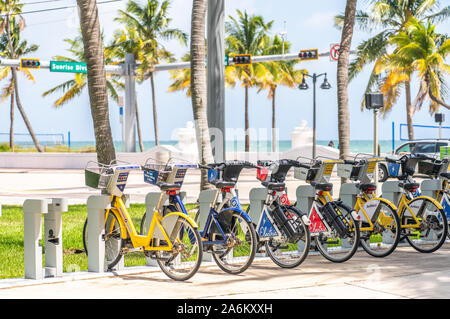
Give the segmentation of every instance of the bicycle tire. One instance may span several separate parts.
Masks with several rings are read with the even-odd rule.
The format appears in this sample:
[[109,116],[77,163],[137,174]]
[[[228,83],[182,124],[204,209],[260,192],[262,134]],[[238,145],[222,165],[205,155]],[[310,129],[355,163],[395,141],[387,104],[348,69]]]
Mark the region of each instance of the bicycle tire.
[[[354,219],[351,213],[352,209],[348,207],[339,201],[333,202],[337,205],[341,212],[344,211],[344,216],[347,221],[350,220],[353,227],[352,236],[355,238],[350,238],[349,243],[351,243],[350,248],[344,247],[342,239],[336,235],[337,230],[333,225],[329,225],[332,230],[334,237],[331,238],[335,240],[337,239],[338,241],[337,245],[341,244],[340,250],[338,246],[329,248],[328,245],[330,245],[327,238],[320,235],[315,237],[315,243],[318,250],[324,258],[332,262],[339,263],[344,262],[350,259],[356,252],[359,245],[360,238],[359,225]],[[330,253],[334,251],[334,255]]]
[[[117,216],[109,209],[105,216],[105,233],[104,237],[105,245],[105,264],[109,270],[110,269],[113,268],[120,260],[122,256],[120,252],[124,246],[124,240],[122,239],[121,232],[122,232]],[[88,225],[88,218],[86,218],[83,228],[83,243],[86,255],[88,256],[88,233],[87,229]],[[114,229],[108,234],[106,230],[108,226],[111,221],[110,218],[114,218]],[[108,245],[111,249],[108,250]]]
[[[427,246],[427,242],[421,238],[413,238],[412,233],[421,232],[413,228],[404,228],[404,234],[408,243],[416,250],[422,253],[431,253],[439,249],[445,242],[447,238],[448,234],[448,223],[445,212],[444,210],[436,206],[433,201],[427,198],[419,198],[414,199],[407,205],[411,207],[414,202],[417,202],[422,200],[427,203],[427,207],[431,207],[434,206],[435,210],[430,213],[426,218],[430,216],[433,220],[426,224],[424,224],[422,220],[420,227],[428,225],[434,227],[438,227],[438,231],[435,235],[439,238],[435,241],[435,245],[430,247],[427,249],[419,245],[423,242],[425,247]],[[405,214],[407,208],[405,206],[401,213],[401,220],[402,226],[408,224],[410,217]],[[436,226],[436,219],[439,224],[439,226]],[[423,218],[420,214],[417,218]],[[429,241],[428,243],[432,243],[434,241]],[[436,217],[435,213],[436,214],[440,217]],[[430,228],[425,229],[430,231]],[[422,237],[422,232],[419,236]]]
[[[290,207],[286,207],[290,213],[296,215],[296,222],[300,224],[300,226],[303,230],[305,239],[301,246],[302,246],[302,252],[297,259],[290,263],[283,261],[282,256],[294,255],[290,253],[285,251],[284,253],[278,249],[274,250],[275,246],[271,246],[273,242],[270,240],[265,242],[265,246],[267,254],[273,262],[277,265],[282,268],[294,268],[300,265],[306,258],[309,252],[310,248],[311,240],[309,228],[304,222],[300,214],[296,211]],[[301,236],[295,243],[290,243],[292,249],[292,245],[294,245],[297,247],[297,251],[299,251],[299,243],[302,238]],[[281,245],[286,244],[285,242]]]
[[[246,221],[246,219],[242,217],[241,213],[233,211],[231,214],[231,220],[235,221],[229,224],[234,224],[233,230],[228,228],[224,223],[220,224],[221,227],[225,233],[231,237],[243,237],[244,241],[250,240],[248,247],[244,244],[239,250],[235,249],[238,246],[233,246],[233,258],[232,262],[229,262],[229,254],[232,249],[224,247],[221,245],[216,244],[212,245],[211,250],[213,258],[220,269],[229,274],[238,274],[244,272],[252,263],[255,257],[257,248],[257,236],[253,224]],[[247,258],[240,266],[235,260],[243,259],[242,256],[234,256],[248,251],[249,253]],[[219,233],[212,233],[210,236],[210,240],[224,240],[224,238],[218,238]],[[245,234],[239,234],[239,229],[234,227],[241,224],[245,227],[240,226],[240,230],[244,230]],[[239,242],[243,242],[242,240],[238,238]],[[241,222],[237,223],[239,219]]]
[[[192,246],[192,239],[195,238],[195,243],[197,243],[198,248],[190,248],[190,254],[195,254],[195,259],[190,270],[183,272],[183,267],[179,265],[184,261],[180,260],[178,265],[176,259],[179,255],[178,251],[174,257],[173,252],[159,251],[155,252],[157,262],[162,271],[170,278],[177,281],[184,281],[190,279],[198,270],[201,264],[203,249],[201,238],[197,228],[194,228],[190,223],[185,216],[177,215],[177,230],[171,230],[176,232],[176,236],[174,243],[177,241],[186,243],[189,242]],[[186,260],[184,266],[190,262],[192,264],[189,260],[190,256],[185,256]],[[157,247],[162,240],[155,240],[155,247]],[[177,270],[181,272],[181,274],[175,273]],[[181,240],[176,240],[180,236],[181,234]],[[188,238],[183,238],[186,233]],[[161,223],[164,224],[164,217]],[[181,251],[184,252],[186,248]]]
[[[378,225],[374,223],[374,231],[370,232],[361,230],[363,229],[362,225],[363,221],[360,221],[360,241],[361,245],[366,252],[373,257],[382,258],[391,254],[396,248],[400,240],[401,230],[401,222],[396,210],[386,203],[380,200],[379,204],[385,209],[379,213],[383,213],[383,215],[379,215],[376,222]],[[393,219],[394,225],[390,228],[380,224],[384,223],[389,221],[389,217]],[[381,234],[382,242],[378,241],[381,230],[385,231]],[[394,229],[395,233],[393,234],[389,233],[389,229]],[[383,252],[381,249],[387,246],[387,248]],[[370,202],[376,200],[376,199],[367,201]],[[364,240],[366,236],[368,240]]]

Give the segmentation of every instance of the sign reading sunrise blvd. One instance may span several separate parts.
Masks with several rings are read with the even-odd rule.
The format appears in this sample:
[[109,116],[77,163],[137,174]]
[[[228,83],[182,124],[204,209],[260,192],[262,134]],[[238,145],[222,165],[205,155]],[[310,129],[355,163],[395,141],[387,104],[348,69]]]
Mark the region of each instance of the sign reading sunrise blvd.
[[78,62],[58,61],[50,61],[50,72],[57,72],[78,73],[87,73],[87,70],[86,63]]

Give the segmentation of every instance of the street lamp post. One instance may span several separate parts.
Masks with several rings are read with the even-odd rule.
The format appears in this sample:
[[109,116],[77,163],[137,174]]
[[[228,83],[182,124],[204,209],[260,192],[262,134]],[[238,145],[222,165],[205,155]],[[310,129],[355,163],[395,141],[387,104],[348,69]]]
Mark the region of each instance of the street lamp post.
[[316,87],[317,79],[322,76],[325,76],[324,81],[319,88],[324,89],[330,89],[331,87],[330,83],[327,80],[327,73],[318,74],[318,76],[315,72],[313,75],[306,74],[308,73],[303,73],[303,77],[302,82],[298,87],[298,89],[302,90],[306,90],[310,87],[307,84],[305,80],[305,76],[313,79],[313,141],[312,158],[316,158]]

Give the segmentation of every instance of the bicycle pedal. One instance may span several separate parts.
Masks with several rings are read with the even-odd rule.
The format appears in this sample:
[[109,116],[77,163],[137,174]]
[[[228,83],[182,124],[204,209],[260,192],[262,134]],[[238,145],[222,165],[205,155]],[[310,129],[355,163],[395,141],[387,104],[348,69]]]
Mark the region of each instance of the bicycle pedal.
[[331,245],[339,244],[339,241],[337,240],[335,241],[327,241],[326,244]]

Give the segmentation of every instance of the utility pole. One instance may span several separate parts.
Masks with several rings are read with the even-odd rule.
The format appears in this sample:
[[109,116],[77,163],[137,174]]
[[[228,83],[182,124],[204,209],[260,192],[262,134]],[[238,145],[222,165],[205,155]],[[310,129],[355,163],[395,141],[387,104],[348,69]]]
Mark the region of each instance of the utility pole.
[[215,162],[223,162],[225,159],[225,63],[224,36],[224,24],[225,0],[213,0],[208,1],[207,18],[207,116],[210,133],[214,139],[211,141],[213,154]]
[[124,152],[136,152],[136,116],[135,85],[136,81],[135,68],[135,59],[134,54],[125,54],[125,64],[123,65],[125,78],[125,108],[124,112],[125,120],[124,118],[125,126],[125,143]]

